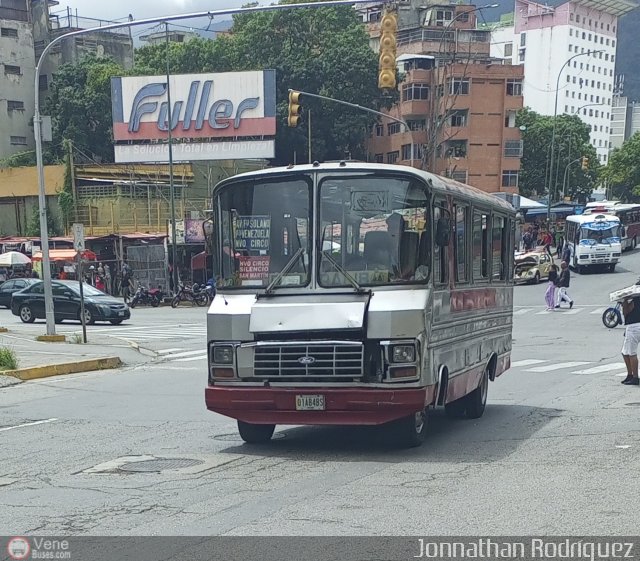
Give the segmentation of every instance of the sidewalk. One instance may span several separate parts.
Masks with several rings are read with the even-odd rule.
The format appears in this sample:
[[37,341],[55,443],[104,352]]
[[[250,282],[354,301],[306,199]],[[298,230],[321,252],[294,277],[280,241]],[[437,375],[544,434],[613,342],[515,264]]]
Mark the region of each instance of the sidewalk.
[[[16,353],[19,369],[55,365],[108,357],[119,357],[123,364],[132,365],[148,362],[150,358],[142,354],[132,346],[125,344],[122,340],[100,334],[100,336],[89,334],[89,340],[88,344],[77,343],[73,337],[68,337],[68,342],[58,343],[46,343],[36,341],[34,336],[21,330],[13,329],[8,332],[0,334],[0,347],[8,347]],[[0,375],[0,387],[20,382],[16,378]]]

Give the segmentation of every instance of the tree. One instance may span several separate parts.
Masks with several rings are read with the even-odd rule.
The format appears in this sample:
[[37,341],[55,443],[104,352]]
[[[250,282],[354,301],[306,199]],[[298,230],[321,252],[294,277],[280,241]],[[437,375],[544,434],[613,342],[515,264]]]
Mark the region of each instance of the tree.
[[47,148],[50,157],[58,161],[63,160],[65,152],[63,140],[71,140],[76,148],[96,159],[109,162],[113,161],[111,94],[110,81],[112,76],[123,75],[123,69],[111,59],[87,56],[78,63],[61,65],[56,74],[51,89],[51,93],[44,105],[44,113],[52,116],[53,132],[53,141]]
[[[577,201],[587,201],[597,184],[600,167],[595,149],[590,142],[590,127],[575,115],[558,115],[556,119],[554,171],[550,187],[552,201],[560,200],[563,195]],[[545,188],[549,189],[549,167],[551,163],[551,150],[554,121],[554,117],[540,115],[526,107],[518,113],[516,125],[522,128],[523,152],[520,177],[520,193],[526,196],[546,195]],[[582,170],[581,163],[582,156],[588,158],[589,164],[588,170]]]
[[[230,34],[214,41],[198,40],[169,45],[170,72],[214,72],[275,69],[277,110],[276,164],[292,163],[295,155],[298,161],[307,161],[307,126],[294,129],[286,127],[288,108],[288,89],[299,89],[377,109],[383,103],[377,85],[378,55],[369,47],[369,37],[351,6],[237,14]],[[302,96],[303,111],[312,117],[312,156],[313,160],[342,159],[347,153],[356,158],[365,157],[365,140],[376,118],[370,114],[333,103]],[[166,70],[166,46],[161,44],[137,50],[137,70],[162,75]]]
[[603,171],[603,177],[608,183],[612,191],[613,196],[625,202],[636,202],[640,201],[640,133],[636,133],[619,148],[615,149],[610,155],[608,164]]

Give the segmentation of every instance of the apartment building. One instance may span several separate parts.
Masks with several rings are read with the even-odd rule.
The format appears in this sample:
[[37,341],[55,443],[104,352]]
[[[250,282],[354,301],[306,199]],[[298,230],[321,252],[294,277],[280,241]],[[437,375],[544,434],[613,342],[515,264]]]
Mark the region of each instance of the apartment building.
[[[490,30],[477,28],[477,7],[467,4],[430,4],[406,3],[399,6],[398,57],[398,67],[403,79],[399,85],[400,101],[388,114],[407,122],[409,131],[400,123],[382,119],[375,127],[367,146],[370,159],[374,161],[418,167],[473,185],[487,192],[517,192],[522,151],[521,131],[515,126],[516,112],[523,107],[522,89],[524,85],[523,66],[507,65],[503,60],[490,57]],[[373,7],[369,5],[363,15],[375,48],[379,32],[371,15]]]
[[[35,144],[31,122],[35,107],[35,75],[36,63],[47,44],[60,35],[76,30],[97,27],[108,22],[81,17],[67,9],[59,11],[57,0],[0,0],[0,164],[13,155],[33,150]],[[111,57],[127,69],[133,65],[133,42],[129,31],[121,32],[98,31],[86,35],[64,40],[52,48],[43,63],[38,79],[40,95],[46,95],[57,68],[63,64],[76,62],[89,53]]]
[[524,104],[539,113],[546,115],[562,114],[577,115],[591,127],[591,140],[601,162],[606,164],[610,148],[611,116],[614,97],[618,18],[637,7],[637,0],[573,0],[554,7],[526,0],[515,0],[514,26],[501,26],[495,29],[492,38],[491,55],[512,64],[523,64],[526,79],[524,85]]
[[29,124],[34,112],[34,103],[33,96],[35,73],[33,37],[27,0],[0,0],[0,162],[10,156],[33,149],[34,144],[33,129]]
[[640,131],[640,104],[637,102],[633,102],[624,96],[615,96],[613,100],[611,115],[610,144],[611,149],[621,148],[624,142],[632,136]]

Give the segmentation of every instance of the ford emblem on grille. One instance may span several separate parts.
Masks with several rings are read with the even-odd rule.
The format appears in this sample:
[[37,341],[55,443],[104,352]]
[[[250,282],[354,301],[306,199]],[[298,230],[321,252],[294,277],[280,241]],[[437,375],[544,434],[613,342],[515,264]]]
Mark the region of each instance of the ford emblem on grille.
[[309,365],[314,364],[316,360],[314,357],[308,356],[304,356],[299,358],[298,357],[298,362],[303,365]]

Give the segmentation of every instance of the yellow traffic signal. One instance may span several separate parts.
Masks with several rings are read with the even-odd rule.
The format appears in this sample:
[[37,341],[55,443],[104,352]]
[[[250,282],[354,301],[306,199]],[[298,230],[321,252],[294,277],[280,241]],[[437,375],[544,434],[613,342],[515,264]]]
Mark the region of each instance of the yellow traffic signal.
[[581,162],[581,168],[583,171],[587,171],[589,168],[589,158],[583,156]]
[[386,12],[381,21],[380,27],[381,31],[380,42],[379,67],[378,86],[381,89],[394,89],[396,86],[396,63],[397,45],[396,40],[397,26],[397,15],[393,12]]
[[301,118],[300,111],[301,113],[301,106],[299,102],[300,92],[291,90],[289,93],[288,120],[288,127],[297,127]]

